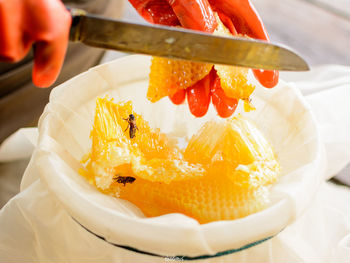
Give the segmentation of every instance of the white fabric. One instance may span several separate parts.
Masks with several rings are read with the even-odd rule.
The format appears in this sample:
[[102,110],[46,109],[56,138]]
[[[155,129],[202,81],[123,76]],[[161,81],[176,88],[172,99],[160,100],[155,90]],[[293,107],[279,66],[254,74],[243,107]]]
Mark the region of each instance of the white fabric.
[[12,161],[29,158],[32,154],[36,144],[38,137],[38,133],[37,128],[24,128],[19,130],[10,136],[1,144],[0,153],[0,162],[5,162]]
[[326,66],[321,66],[309,72],[297,73],[282,73],[282,78],[292,86],[296,87],[302,91],[311,107],[314,114],[319,124],[319,129],[321,134],[321,138],[325,145],[328,158],[328,166],[325,175],[329,178],[337,173],[349,162],[350,150],[350,105],[349,101],[350,95],[350,67],[335,65],[330,65]]
[[[163,101],[155,106],[143,103],[148,63],[147,57],[131,56],[96,68],[67,82],[54,90],[40,122],[39,144],[33,155],[22,181],[21,193],[11,200],[0,212],[0,261],[7,262],[161,262],[173,260],[147,256],[115,247],[89,233],[75,222],[71,217],[112,242],[163,255],[187,255],[192,256],[215,253],[240,246],[278,232],[285,227],[283,231],[274,238],[259,245],[237,253],[200,262],[347,262],[350,257],[350,212],[345,200],[349,200],[350,194],[347,190],[323,183],[319,186],[319,182],[342,168],[349,162],[350,153],[346,151],[350,144],[346,135],[350,130],[350,124],[338,117],[338,110],[343,117],[349,112],[350,105],[339,103],[350,99],[350,81],[341,86],[329,85],[332,89],[309,95],[308,100],[312,108],[313,114],[295,89],[315,86],[318,92],[322,81],[313,82],[313,78],[306,74],[302,83],[282,84],[272,90],[257,89],[257,95],[254,100],[257,104],[258,111],[248,114],[273,144],[281,161],[284,175],[272,191],[275,202],[269,209],[240,220],[213,223],[200,226],[194,220],[179,214],[166,215],[162,217],[145,219],[138,209],[126,202],[102,195],[89,185],[77,173],[80,157],[89,150],[89,132],[92,120],[95,96],[107,93],[116,98],[132,98],[138,112],[142,112],[153,124],[163,130],[184,136],[194,133],[203,120],[195,121],[192,127],[186,120],[187,108],[176,108]],[[330,71],[338,73],[334,65],[316,70],[318,76]],[[335,74],[327,79],[330,83],[339,83],[338,79],[345,76]],[[326,151],[328,162],[323,159],[323,145]],[[4,148],[0,146],[0,156],[6,156]],[[318,129],[315,128],[314,114],[318,122]],[[350,69],[343,67],[344,72],[350,73]],[[208,118],[214,117],[213,112]],[[326,171],[322,165],[327,165]]]

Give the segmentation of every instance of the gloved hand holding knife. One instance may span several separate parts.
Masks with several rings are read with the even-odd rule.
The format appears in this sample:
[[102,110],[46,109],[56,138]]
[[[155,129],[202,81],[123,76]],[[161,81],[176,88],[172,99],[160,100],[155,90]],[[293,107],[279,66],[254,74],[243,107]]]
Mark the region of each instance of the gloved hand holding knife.
[[17,62],[24,58],[34,44],[35,46],[34,52],[35,54],[32,78],[34,84],[39,87],[47,87],[53,84],[58,76],[62,66],[66,52],[71,21],[71,15],[61,1],[57,0],[0,0],[0,61],[5,62]]
[[[193,1],[181,0],[130,0],[130,2],[139,13],[142,16],[151,23],[160,24],[170,26],[181,26],[188,29],[196,30],[211,33],[216,29],[217,23],[214,12],[217,12],[221,20],[233,35],[241,34],[254,38],[264,40],[269,40],[268,35],[260,18],[249,0],[197,0]],[[236,109],[237,101],[226,96],[220,87],[218,87],[218,78],[214,72],[212,77],[209,76],[186,90],[186,94],[184,90],[178,92],[169,98],[176,104],[181,104],[184,100],[186,95],[190,110],[192,114],[198,117],[203,116],[207,111],[207,106],[201,107],[202,105],[206,105],[211,99],[218,113],[222,117],[229,117]],[[278,82],[278,71],[267,71],[257,69],[253,70],[255,76],[263,86],[270,88],[274,87]],[[206,86],[210,86],[210,91],[206,92]]]
[[[71,25],[71,16],[60,0],[0,0],[0,61],[14,62],[22,59],[29,50],[32,44],[35,44],[34,52],[35,58],[33,72],[33,81],[36,86],[45,87],[52,85],[58,75],[63,62],[67,46],[69,32]],[[213,12],[217,12],[220,18],[232,34],[243,34],[253,38],[268,40],[268,36],[261,21],[249,0],[201,0],[190,1],[182,0],[129,0],[135,8],[148,22],[170,26],[181,26],[185,28],[211,33],[214,31],[217,22]],[[210,96],[218,111],[219,115],[224,116],[225,111],[229,111],[231,100],[219,89],[215,89],[215,76],[207,77],[211,79],[211,93],[203,92],[205,84],[199,82],[192,87],[188,88],[187,95],[188,102],[192,113],[200,112],[200,105],[202,100],[208,100],[207,96]],[[255,69],[253,73],[263,86],[270,88],[276,85],[278,81],[278,72]],[[185,97],[184,90],[181,94],[176,94],[170,99],[176,104],[182,103]]]

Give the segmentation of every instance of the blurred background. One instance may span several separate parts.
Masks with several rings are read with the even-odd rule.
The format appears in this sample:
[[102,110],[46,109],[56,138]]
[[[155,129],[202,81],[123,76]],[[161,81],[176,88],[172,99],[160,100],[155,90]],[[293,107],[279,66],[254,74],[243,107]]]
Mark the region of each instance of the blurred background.
[[[344,0],[252,0],[264,23],[272,41],[286,45],[295,50],[308,61],[312,67],[325,64],[338,64],[350,66],[350,0]],[[39,117],[49,98],[50,89],[38,89],[31,84],[32,55],[30,54],[25,59],[16,65],[0,63],[0,143],[16,130],[22,127],[36,126]],[[125,55],[124,53],[91,48],[80,44],[70,44],[64,67],[60,76],[54,86],[59,84],[97,64],[106,62]],[[91,13],[95,13],[114,18],[120,18],[133,22],[144,23],[141,17],[136,13],[128,2],[123,0],[64,0],[67,5],[84,9]],[[21,177],[29,160],[22,160],[8,163],[0,163],[0,209],[14,194],[18,193]],[[347,179],[350,185],[350,168],[345,168],[337,178],[344,183]]]

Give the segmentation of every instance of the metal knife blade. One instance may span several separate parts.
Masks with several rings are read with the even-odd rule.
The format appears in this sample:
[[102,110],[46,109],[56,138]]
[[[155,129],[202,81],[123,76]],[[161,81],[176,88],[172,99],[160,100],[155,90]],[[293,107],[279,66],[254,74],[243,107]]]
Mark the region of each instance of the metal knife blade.
[[256,40],[236,37],[232,38],[219,37],[208,34],[195,31],[171,27],[135,24],[106,18],[100,16],[88,14],[82,10],[72,9],[71,12],[73,19],[70,35],[70,40],[81,42],[87,45],[102,48],[111,49],[128,52],[146,54],[156,56],[210,63],[240,66],[244,67],[264,69],[272,69],[288,71],[302,71],[309,70],[309,67],[305,60],[288,48],[283,46]]

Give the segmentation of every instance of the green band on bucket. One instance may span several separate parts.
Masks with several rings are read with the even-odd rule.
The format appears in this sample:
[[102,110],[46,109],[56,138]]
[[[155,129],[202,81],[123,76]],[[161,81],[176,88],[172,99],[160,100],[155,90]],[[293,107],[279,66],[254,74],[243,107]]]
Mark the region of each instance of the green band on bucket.
[[158,257],[165,258],[169,258],[174,259],[175,262],[177,260],[182,261],[186,260],[188,261],[193,260],[197,260],[208,259],[227,255],[239,252],[243,250],[247,249],[260,244],[270,239],[275,236],[270,236],[266,238],[253,242],[236,249],[231,249],[216,253],[216,254],[211,255],[207,255],[195,256],[193,257],[180,255],[176,256],[169,256],[161,255],[145,251],[140,250],[135,248],[123,245],[121,245],[110,242],[103,237],[93,232],[84,226],[76,220],[74,218],[72,219],[76,222],[83,228],[87,231],[95,236],[111,245],[128,250],[134,252],[141,254]]

